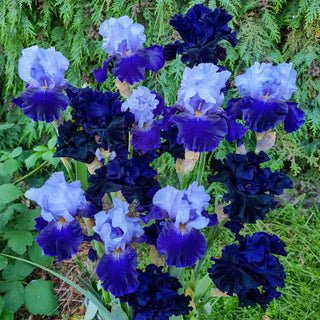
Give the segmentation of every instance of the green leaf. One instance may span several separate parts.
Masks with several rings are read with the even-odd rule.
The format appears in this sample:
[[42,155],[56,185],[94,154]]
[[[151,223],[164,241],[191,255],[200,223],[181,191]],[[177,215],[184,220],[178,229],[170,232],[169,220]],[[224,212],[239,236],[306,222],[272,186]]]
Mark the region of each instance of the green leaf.
[[2,296],[0,296],[0,314],[1,314],[4,308],[4,301]]
[[4,310],[1,314],[0,316],[0,320],[14,320],[14,313],[8,310]]
[[84,320],[90,320],[94,318],[98,310],[97,306],[90,301],[89,302],[84,318]]
[[17,157],[22,153],[23,149],[20,147],[15,148],[8,156],[10,156],[8,157],[12,159]]
[[33,243],[33,238],[32,234],[28,231],[24,230],[18,230],[16,231],[9,232],[5,234],[4,235],[4,239],[8,239],[8,245],[12,250],[21,255],[25,253],[27,249],[25,248]]
[[9,203],[15,200],[24,194],[19,190],[19,188],[10,184],[5,184],[0,186],[0,202],[2,205],[5,204]]
[[26,278],[35,268],[35,267],[31,265],[21,261],[15,261],[13,264],[11,263],[3,270],[2,275],[5,280],[12,281],[22,280]]
[[53,136],[48,142],[48,149],[52,149],[56,147],[57,141],[57,136]]
[[19,309],[24,302],[24,287],[21,283],[17,282],[12,282],[7,284],[5,289],[1,289],[7,293],[3,296],[6,307],[10,310],[10,311],[15,312]]
[[54,296],[53,286],[52,282],[40,279],[39,280],[35,280],[29,283],[25,288],[25,296],[24,296],[26,308],[33,314],[49,315],[58,314],[58,301],[55,295]]
[[37,161],[37,160],[41,158],[41,153],[35,153],[33,154],[26,159],[25,158],[25,163],[28,170],[32,167],[34,166]]
[[206,292],[212,284],[212,282],[208,274],[206,272],[206,274],[197,284],[195,288],[194,299],[195,303],[197,303]]
[[113,320],[128,320],[128,318],[126,314],[121,308],[118,304],[114,303],[113,302],[111,311],[112,319]]
[[2,270],[7,267],[8,263],[8,259],[6,257],[0,256],[0,270]]
[[34,151],[39,152],[44,152],[48,150],[49,149],[45,146],[41,145],[39,146],[37,146],[33,148]]
[[36,223],[34,219],[40,216],[41,210],[42,209],[35,209],[33,210],[32,210],[19,214],[16,220],[16,223],[18,227],[23,227],[23,229],[28,230],[30,231],[35,230],[35,223]]
[[2,256],[3,256],[17,260],[20,262],[26,263],[31,265],[42,269],[48,272],[69,284],[95,304],[98,308],[101,316],[102,316],[104,320],[112,320],[110,311],[104,306],[101,300],[91,293],[85,290],[75,283],[67,278],[54,271],[50,269],[33,262],[29,261],[25,259],[5,254],[1,253],[0,254]]
[[[29,257],[32,261],[45,266],[49,266],[51,265],[53,261],[53,257],[48,256],[43,254],[42,250],[36,242],[34,240],[34,242],[30,248],[28,249]],[[0,258],[2,258],[1,256]]]

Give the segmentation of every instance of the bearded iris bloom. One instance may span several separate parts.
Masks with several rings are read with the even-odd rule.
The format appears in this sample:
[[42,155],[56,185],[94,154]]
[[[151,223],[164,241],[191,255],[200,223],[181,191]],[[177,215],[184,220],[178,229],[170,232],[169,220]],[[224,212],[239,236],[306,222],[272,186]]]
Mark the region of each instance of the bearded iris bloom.
[[129,245],[135,240],[142,236],[144,232],[139,218],[129,217],[128,203],[114,197],[113,201],[114,207],[107,212],[101,211],[95,215],[96,226],[92,229],[99,235],[105,246],[105,253],[101,258],[96,271],[99,278],[102,282],[102,286],[113,294],[118,296],[134,292],[139,284],[137,277],[138,275],[136,270],[137,266],[137,252]]
[[182,111],[178,114],[172,116],[170,120],[177,126],[178,130],[177,142],[182,143],[187,150],[198,152],[206,152],[214,150],[219,144],[224,137],[231,142],[243,137],[246,131],[241,124],[235,122],[235,120],[228,117],[221,107],[224,100],[224,95],[222,92],[231,74],[229,71],[224,70],[220,71],[220,68],[210,63],[205,63],[192,68],[186,67],[178,94],[178,99],[176,108]]
[[284,128],[287,133],[295,131],[304,123],[304,113],[301,109],[297,108],[297,103],[287,101],[297,89],[295,82],[296,82],[297,73],[293,68],[291,63],[284,63],[274,66],[270,63],[256,63],[248,69],[245,74],[237,76],[235,80],[235,85],[239,88],[239,92],[244,97],[236,99],[231,99],[228,103],[226,111],[229,116],[239,119],[244,119],[246,125],[252,130],[258,132],[263,132],[275,128],[279,123],[284,122]]
[[272,235],[262,232],[258,232],[251,236],[247,235],[245,237],[238,235],[239,245],[235,244],[226,246],[223,250],[221,258],[211,258],[215,263],[208,269],[209,275],[219,290],[224,291],[229,295],[237,294],[239,299],[239,306],[255,306],[259,304],[265,312],[269,303],[275,298],[279,298],[282,294],[277,291],[277,287],[284,287],[284,280],[286,277],[283,266],[280,264],[279,259],[271,254],[276,254],[286,256],[287,254],[283,247],[287,246],[276,235]]
[[217,223],[216,215],[209,217],[205,209],[209,204],[210,196],[206,194],[203,186],[198,186],[196,181],[186,190],[178,190],[173,187],[168,186],[156,192],[153,198],[154,209],[144,218],[147,222],[151,219],[164,220],[162,228],[157,240],[157,249],[160,255],[166,254],[166,264],[178,267],[184,267],[194,265],[198,259],[202,258],[206,249],[206,240],[199,230],[205,227]]
[[72,254],[77,253],[78,249],[84,238],[84,236],[80,225],[76,218],[80,210],[86,209],[86,201],[85,196],[79,181],[68,183],[65,180],[63,172],[56,172],[49,178],[41,188],[32,188],[24,194],[27,198],[36,202],[42,208],[41,217],[37,218],[36,230],[41,231],[35,240],[43,250],[44,254],[51,256],[57,256],[58,261],[71,258]]
[[146,40],[146,36],[144,33],[144,28],[141,24],[135,23],[127,16],[123,16],[119,18],[111,18],[103,22],[98,32],[103,36],[103,42],[102,49],[106,51],[109,55],[108,60],[103,62],[103,67],[100,69],[94,69],[93,72],[95,77],[98,82],[104,82],[108,76],[108,67],[111,62],[113,62],[112,74],[118,78],[121,82],[125,81],[132,85],[134,83],[144,79],[144,72],[151,70],[157,73],[163,66],[165,61],[162,55],[162,46],[156,45],[147,48],[143,48],[143,45]]
[[253,152],[249,152],[245,155],[228,153],[224,161],[214,160],[213,167],[215,175],[209,175],[208,178],[209,183],[216,182],[225,183],[228,191],[223,197],[226,202],[231,202],[224,208],[224,212],[233,221],[249,223],[254,223],[259,219],[264,219],[266,214],[271,210],[275,209],[277,203],[273,196],[283,193],[283,189],[289,188],[293,188],[293,184],[289,177],[283,173],[278,171],[271,172],[270,168],[260,168],[260,164],[269,160],[268,156],[262,151],[257,155]]
[[170,21],[170,23],[179,33],[183,41],[177,41],[171,44],[166,45],[163,50],[165,59],[169,61],[175,58],[177,54],[182,54],[181,61],[192,68],[192,67],[201,63],[209,63],[218,64],[218,60],[223,61],[227,58],[226,49],[220,46],[219,43],[222,39],[228,41],[234,48],[237,44],[236,33],[235,31],[231,33],[231,29],[228,25],[228,23],[234,16],[227,14],[225,9],[215,8],[213,11],[202,4],[198,4],[189,9],[185,15],[174,15]]
[[139,276],[138,275],[139,285],[134,293],[129,294],[119,297],[122,303],[126,302],[133,307],[133,320],[146,320],[148,319],[169,320],[170,316],[174,315],[176,316],[189,314],[192,309],[189,305],[191,298],[182,294],[178,294],[178,289],[182,287],[178,280],[170,275],[168,272],[164,273],[162,271],[162,267],[157,267],[154,265],[148,265],[145,271],[138,270]]
[[[133,90],[132,94],[122,105],[122,111],[130,110],[135,116],[135,124],[132,129],[132,145],[135,150],[141,150],[142,153],[145,153],[161,146],[161,140],[160,135],[162,130],[168,130],[168,121],[172,113],[177,109],[165,107],[163,98],[155,92],[150,92],[150,90],[143,86],[139,86],[138,88]],[[162,119],[154,119],[161,115]]]
[[68,69],[69,63],[67,59],[59,52],[52,47],[48,49],[38,48],[38,46],[33,46],[22,50],[23,55],[19,60],[18,70],[20,78],[28,83],[26,89],[18,98],[12,100],[12,102],[21,108],[26,116],[36,121],[42,121],[51,122],[59,118],[61,111],[66,109],[69,103],[69,99],[62,91],[66,84],[64,77],[64,72]]

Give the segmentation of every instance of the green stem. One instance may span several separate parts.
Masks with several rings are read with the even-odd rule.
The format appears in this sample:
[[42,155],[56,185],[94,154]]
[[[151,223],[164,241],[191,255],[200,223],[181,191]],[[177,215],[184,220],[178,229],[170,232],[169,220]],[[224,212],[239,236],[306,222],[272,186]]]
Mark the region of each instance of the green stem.
[[197,177],[196,181],[198,181],[198,185],[202,185],[202,181],[205,167],[206,161],[206,154],[205,152],[201,152],[200,155],[199,164],[198,166]]
[[76,178],[73,171],[71,164],[71,162],[66,158],[62,158],[64,157],[60,158],[66,169],[71,180],[74,181],[76,180]]
[[76,161],[76,176],[77,180],[80,180],[81,184],[83,190],[86,191],[87,187],[88,171],[86,164],[79,161]]
[[39,166],[35,169],[19,179],[14,182],[13,181],[13,185],[16,185],[25,180],[34,174],[41,169],[47,165],[48,165],[48,162],[46,161],[44,162]]
[[[210,249],[213,243],[219,236],[221,232],[223,224],[221,223],[217,223],[215,226],[211,227],[207,240],[207,245],[205,257],[206,257],[207,257],[207,253]],[[199,260],[194,271],[194,282],[196,283],[199,276],[202,268],[205,262],[206,262],[206,258]]]

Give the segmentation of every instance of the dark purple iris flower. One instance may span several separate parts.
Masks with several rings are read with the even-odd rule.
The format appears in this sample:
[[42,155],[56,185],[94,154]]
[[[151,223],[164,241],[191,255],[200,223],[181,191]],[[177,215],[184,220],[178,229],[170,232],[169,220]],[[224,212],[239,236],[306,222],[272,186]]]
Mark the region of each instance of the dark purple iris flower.
[[257,155],[251,151],[244,155],[228,153],[224,161],[214,160],[213,164],[214,176],[210,175],[208,177],[209,183],[216,182],[225,183],[228,191],[223,197],[226,202],[231,202],[224,209],[224,213],[228,215],[231,220],[240,222],[253,223],[259,219],[264,219],[266,214],[271,210],[275,209],[277,203],[274,198],[274,194],[278,195],[283,193],[283,189],[293,188],[292,180],[282,172],[277,171],[271,172],[270,168],[260,168],[260,164],[269,160],[267,155],[262,151]]
[[101,208],[101,202],[103,197],[106,192],[115,192],[121,190],[122,194],[128,203],[131,203],[135,200],[137,200],[136,211],[140,212],[149,211],[152,207],[152,199],[154,194],[161,188],[159,183],[155,178],[157,172],[149,165],[158,155],[150,152],[143,155],[135,153],[131,159],[124,157],[117,157],[106,165],[96,170],[94,174],[90,176],[88,180],[91,184],[87,190],[87,199],[93,203],[97,208]]
[[36,202],[42,208],[41,215],[36,221],[36,229],[40,232],[36,239],[37,242],[43,250],[44,254],[51,256],[57,256],[58,261],[71,258],[73,254],[77,253],[78,249],[84,238],[84,236],[80,225],[76,218],[77,213],[86,208],[86,201],[85,196],[79,181],[75,181],[68,184],[65,180],[63,172],[54,172],[41,188],[32,188],[25,193],[26,197]]
[[277,258],[271,254],[276,254],[286,256],[287,254],[283,247],[287,246],[275,235],[271,235],[263,232],[253,233],[253,236],[245,235],[247,237],[239,236],[239,245],[235,244],[226,246],[223,250],[221,258],[211,258],[215,263],[208,269],[209,275],[219,290],[223,291],[230,295],[237,294],[240,306],[255,306],[258,304],[265,310],[272,299],[280,297],[281,293],[276,291],[277,287],[284,287],[284,280],[286,276],[284,269]]
[[202,63],[209,63],[218,64],[219,60],[224,61],[227,55],[226,49],[220,46],[219,43],[222,39],[228,41],[234,48],[237,44],[236,33],[235,31],[231,33],[231,29],[228,25],[228,23],[234,16],[227,14],[225,9],[215,8],[213,11],[202,4],[198,4],[189,9],[185,15],[174,15],[170,21],[170,23],[179,33],[183,41],[177,41],[164,47],[163,52],[165,59],[169,61],[175,58],[177,54],[182,54],[181,60],[191,68],[195,65]]
[[269,63],[256,63],[248,69],[245,74],[237,76],[235,80],[235,85],[239,88],[239,92],[244,97],[236,99],[231,99],[228,103],[226,110],[227,114],[232,118],[237,119],[244,119],[246,124],[250,129],[257,132],[263,132],[275,128],[279,123],[284,122],[284,128],[287,133],[295,131],[305,122],[304,117],[304,113],[301,109],[297,108],[297,103],[287,101],[297,89],[295,82],[296,82],[297,73],[293,68],[291,63],[284,63],[274,66]]
[[159,71],[163,66],[165,61],[162,55],[163,48],[157,44],[147,48],[143,48],[143,44],[146,40],[143,26],[137,23],[133,23],[133,20],[127,16],[123,16],[119,18],[111,18],[103,22],[98,32],[103,36],[103,43],[102,47],[109,55],[108,60],[104,62],[102,68],[93,70],[94,76],[98,82],[104,82],[108,76],[108,67],[111,62],[113,62],[112,74],[122,82],[127,82],[132,85],[134,83],[144,79],[145,72],[151,70],[155,72]]
[[78,126],[78,125],[70,120],[67,121],[67,122],[59,126],[58,130],[59,132],[57,144],[57,150],[54,155],[56,157],[69,157],[82,162],[87,163],[91,163],[95,158],[95,153],[99,145],[96,141],[94,136],[92,136],[83,130],[83,128]]
[[144,234],[139,218],[133,217],[129,217],[128,203],[114,197],[113,201],[114,207],[107,212],[101,211],[95,215],[95,225],[93,229],[100,237],[105,246],[105,253],[100,260],[96,272],[105,290],[109,290],[112,294],[120,296],[134,292],[139,284],[137,279],[138,275],[136,268],[138,264],[137,259],[137,252],[129,245]]
[[122,303],[128,302],[128,303],[133,309],[133,320],[147,320],[151,319],[156,320],[169,320],[170,316],[174,315],[176,316],[189,314],[192,309],[189,305],[191,298],[182,294],[178,294],[178,289],[182,287],[178,280],[170,275],[168,272],[164,273],[162,271],[162,267],[157,267],[154,265],[148,265],[144,272],[138,269],[139,276],[138,277],[139,285],[134,293],[129,294],[119,297]]
[[62,91],[66,84],[64,77],[64,73],[68,68],[69,62],[61,53],[56,51],[53,47],[45,50],[37,46],[33,46],[22,50],[23,55],[19,60],[19,64],[18,69],[20,78],[28,83],[26,89],[18,98],[12,100],[12,102],[21,108],[26,116],[36,121],[42,121],[51,122],[59,118],[61,111],[66,109],[69,103],[69,99]]
[[218,222],[215,215],[209,218],[205,209],[209,204],[210,197],[205,192],[203,186],[198,187],[196,181],[186,190],[178,190],[173,187],[168,186],[156,192],[153,198],[154,209],[148,215],[144,217],[144,221],[147,222],[152,219],[159,220],[165,220],[162,225],[157,241],[157,249],[160,255],[166,254],[166,264],[178,267],[192,266],[204,255],[206,248],[206,238],[201,234],[200,229]]
[[247,130],[239,123],[235,122],[235,119],[228,117],[221,107],[224,100],[224,95],[222,91],[225,89],[225,85],[231,73],[229,71],[223,70],[211,63],[204,63],[192,68],[186,67],[178,94],[178,99],[176,107],[182,112],[172,116],[170,120],[175,124],[178,130],[177,142],[183,144],[187,150],[198,152],[206,152],[214,150],[224,138],[231,142],[242,138]]
[[119,99],[119,93],[115,93],[108,91],[103,93],[97,90],[94,90],[88,87],[86,88],[76,88],[69,85],[66,91],[70,99],[70,105],[73,110],[72,118],[78,126],[83,127],[86,133],[87,133],[93,137],[99,136],[100,147],[106,150],[113,151],[117,151],[127,148],[128,133],[134,121],[134,116],[129,112],[121,112],[121,102]]

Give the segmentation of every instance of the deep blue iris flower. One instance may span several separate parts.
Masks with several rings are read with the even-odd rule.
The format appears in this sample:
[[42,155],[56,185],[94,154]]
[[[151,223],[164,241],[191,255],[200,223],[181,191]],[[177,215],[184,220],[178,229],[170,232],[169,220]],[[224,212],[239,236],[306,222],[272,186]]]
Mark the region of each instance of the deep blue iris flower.
[[277,287],[284,287],[284,280],[286,276],[284,269],[277,258],[271,254],[276,254],[286,256],[287,254],[283,247],[287,246],[275,235],[270,235],[263,232],[258,232],[251,236],[247,235],[244,237],[239,235],[239,245],[235,244],[226,246],[223,250],[221,258],[212,258],[214,264],[208,269],[209,275],[219,290],[223,291],[230,295],[237,294],[240,306],[255,306],[258,304],[265,310],[272,299],[280,297],[281,293],[276,291]]
[[40,232],[36,239],[37,242],[42,249],[44,253],[50,256],[57,256],[58,261],[71,258],[73,254],[77,253],[78,249],[84,238],[81,227],[76,217],[80,211],[85,209],[87,204],[84,192],[81,187],[80,181],[75,181],[68,184],[65,180],[63,172],[54,172],[41,188],[31,188],[25,194],[26,197],[36,202],[42,208],[41,217],[37,218],[36,229]]
[[135,200],[137,200],[136,210],[139,212],[149,211],[152,206],[152,200],[153,196],[160,188],[160,184],[155,178],[157,172],[148,164],[156,158],[157,154],[148,152],[142,156],[135,152],[131,159],[124,157],[117,157],[106,165],[96,170],[94,174],[90,176],[88,180],[91,184],[87,190],[87,199],[93,203],[96,208],[101,208],[101,202],[103,197],[106,192],[115,192],[121,190],[122,194],[128,203],[131,203]]
[[67,122],[59,126],[58,131],[59,132],[57,144],[57,150],[54,156],[57,157],[69,157],[82,162],[87,163],[91,163],[95,158],[95,153],[99,145],[96,141],[94,136],[92,136],[83,130],[83,128],[78,126],[78,125],[70,120],[67,121]]
[[284,122],[284,128],[287,133],[295,131],[305,122],[304,117],[304,113],[301,109],[297,108],[297,103],[286,101],[291,98],[293,92],[297,90],[296,83],[297,72],[292,68],[292,63],[284,63],[274,66],[271,64],[257,62],[252,66],[242,75],[237,76],[235,80],[235,85],[239,88],[239,92],[244,97],[236,99],[231,99],[228,103],[226,111],[229,116],[236,119],[244,119],[246,125],[252,130],[258,132],[263,132],[275,128],[279,123]]
[[147,48],[143,48],[143,45],[146,40],[146,37],[144,33],[144,28],[141,24],[135,23],[127,16],[123,16],[119,18],[111,18],[103,22],[98,32],[104,37],[102,47],[109,55],[108,60],[103,62],[103,67],[100,69],[94,69],[93,72],[95,77],[98,82],[104,82],[108,76],[108,67],[111,62],[113,62],[112,74],[122,82],[125,81],[132,85],[134,83],[144,79],[145,72],[151,70],[155,72],[159,71],[163,66],[165,61],[162,55],[162,46],[156,45]]
[[185,15],[174,15],[170,21],[170,23],[179,33],[183,41],[177,41],[164,47],[163,53],[166,60],[169,61],[175,58],[177,54],[182,54],[181,60],[191,68],[195,65],[202,63],[209,63],[218,64],[219,60],[224,61],[227,55],[226,51],[227,50],[219,45],[220,40],[226,40],[234,47],[237,45],[236,32],[231,32],[231,28],[228,26],[228,22],[233,18],[232,15],[227,14],[224,9],[217,8],[212,11],[212,10],[202,4],[198,4],[189,9]]
[[70,105],[73,110],[72,118],[78,126],[83,127],[86,133],[93,137],[99,136],[100,147],[106,150],[113,151],[117,151],[127,148],[127,141],[128,133],[134,121],[134,116],[129,112],[121,112],[121,102],[119,99],[119,93],[115,93],[108,91],[103,93],[97,90],[94,90],[88,87],[86,88],[76,88],[69,85],[66,89],[67,94],[70,99]]
[[213,164],[214,176],[210,175],[208,177],[209,183],[216,182],[225,183],[228,191],[223,197],[226,202],[230,202],[224,209],[224,213],[228,215],[231,220],[240,222],[251,223],[255,223],[256,220],[265,218],[266,213],[275,208],[277,203],[274,198],[274,194],[278,195],[283,193],[283,189],[293,188],[292,180],[282,172],[277,171],[271,172],[270,168],[260,168],[260,164],[269,160],[267,155],[262,151],[257,155],[251,151],[244,155],[228,153],[224,161],[214,160]]
[[157,267],[154,265],[148,265],[144,272],[138,269],[139,274],[138,279],[140,283],[135,292],[130,294],[119,297],[122,303],[128,302],[129,305],[133,307],[133,320],[169,320],[170,316],[174,315],[176,316],[189,314],[192,309],[189,305],[191,298],[182,294],[178,294],[178,289],[182,287],[182,286],[176,278],[170,276],[169,272],[163,273],[162,271],[162,267]]
[[28,83],[26,89],[18,98],[12,100],[12,102],[21,108],[26,116],[36,121],[42,121],[51,122],[59,118],[61,111],[67,108],[69,102],[68,98],[62,91],[66,84],[64,77],[64,72],[68,69],[69,61],[59,52],[52,47],[47,50],[33,46],[22,50],[23,55],[19,60],[18,70],[20,78]]

